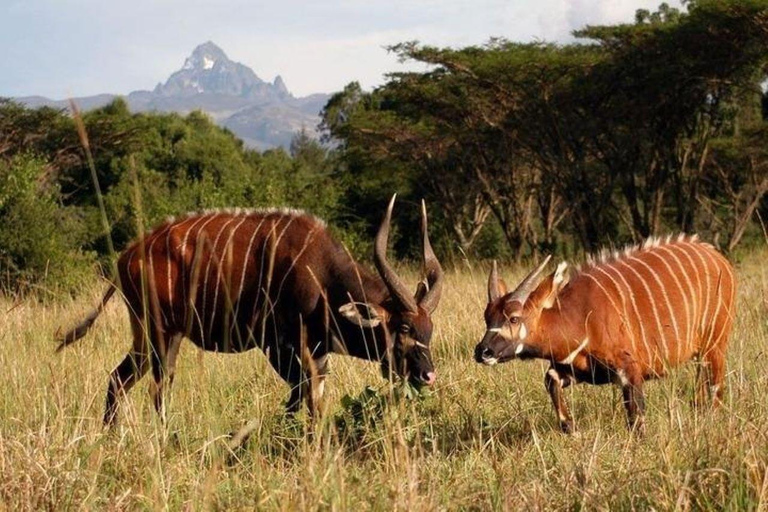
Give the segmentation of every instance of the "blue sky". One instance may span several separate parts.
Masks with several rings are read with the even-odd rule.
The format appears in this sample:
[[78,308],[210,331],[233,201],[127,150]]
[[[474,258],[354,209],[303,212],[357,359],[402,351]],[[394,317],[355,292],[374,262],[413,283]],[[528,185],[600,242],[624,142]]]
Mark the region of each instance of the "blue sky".
[[384,73],[404,68],[383,47],[409,39],[442,46],[463,46],[482,43],[494,36],[520,41],[543,40],[568,41],[570,31],[583,25],[631,21],[637,8],[655,9],[662,0],[325,0],[307,2],[292,0],[216,0],[0,0],[0,42],[4,55],[0,83],[0,96],[44,95],[55,99],[109,92],[122,94],[139,89],[150,89],[180,67],[196,45],[211,39],[233,59],[249,66],[262,78],[270,81],[280,73],[291,91],[298,95],[338,90],[351,80],[358,80],[366,89],[381,83]]

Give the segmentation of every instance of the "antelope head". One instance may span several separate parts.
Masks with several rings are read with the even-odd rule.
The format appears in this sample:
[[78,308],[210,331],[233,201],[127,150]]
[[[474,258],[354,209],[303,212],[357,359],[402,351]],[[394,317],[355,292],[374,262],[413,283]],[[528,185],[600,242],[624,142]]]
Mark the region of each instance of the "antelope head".
[[537,353],[532,342],[536,336],[542,311],[553,306],[558,293],[566,283],[565,272],[567,266],[565,262],[558,265],[556,271],[538,283],[539,277],[552,256],[547,256],[544,261],[528,274],[512,292],[508,292],[505,283],[498,275],[496,262],[494,261],[488,283],[488,303],[485,311],[486,333],[475,349],[475,358],[477,362],[489,365],[505,362],[515,358],[524,358],[535,357]]
[[415,293],[411,293],[388,262],[386,256],[392,212],[396,194],[390,202],[374,242],[374,261],[379,274],[390,294],[389,300],[381,303],[347,303],[338,310],[346,319],[362,327],[375,329],[374,336],[385,341],[386,351],[381,358],[382,372],[388,379],[393,373],[419,386],[425,384],[430,386],[435,382],[436,376],[430,350],[430,344],[433,328],[431,316],[438,306],[442,290],[443,272],[429,241],[427,214],[424,200],[421,205],[421,227],[424,280],[419,283]]

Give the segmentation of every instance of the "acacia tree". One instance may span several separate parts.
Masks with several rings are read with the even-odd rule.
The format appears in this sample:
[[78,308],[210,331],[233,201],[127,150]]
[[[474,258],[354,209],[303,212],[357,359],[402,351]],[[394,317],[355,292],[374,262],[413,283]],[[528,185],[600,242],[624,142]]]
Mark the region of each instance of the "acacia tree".
[[456,114],[455,107],[461,103],[441,85],[435,87],[432,77],[405,73],[393,76],[389,83],[368,95],[361,94],[358,86],[351,85],[330,101],[324,112],[324,126],[335,140],[339,140],[348,156],[347,160],[369,168],[369,173],[380,173],[395,170],[407,174],[410,190],[429,199],[439,207],[462,252],[470,252],[489,214],[489,209],[480,191],[480,187],[464,164],[464,150],[458,133],[452,129]]
[[746,130],[734,138],[724,138],[713,142],[713,147],[705,169],[705,178],[703,186],[706,192],[700,199],[701,205],[708,215],[716,241],[722,232],[726,239],[722,246],[730,252],[738,245],[760,205],[768,195],[768,123],[761,123],[757,126]]
[[[516,257],[571,240],[562,225],[569,224],[573,238],[587,251],[626,238],[638,240],[673,227],[689,232],[697,229],[707,182],[716,182],[708,174],[712,138],[736,135],[736,113],[744,111],[740,98],[760,84],[768,54],[768,4],[765,0],[688,2],[688,14],[662,4],[657,12],[638,11],[635,24],[589,27],[576,33],[586,44],[519,44],[497,39],[480,48],[442,49],[408,42],[391,48],[400,58],[429,65],[429,72],[393,74],[384,86],[367,95],[357,91],[360,100],[337,132],[350,154],[369,152],[377,156],[378,165],[395,165],[414,183],[441,203],[457,237],[464,242],[463,226],[481,226],[464,206],[477,190],[505,234],[508,245]],[[730,205],[741,204],[746,189],[739,186],[731,194]],[[752,202],[743,207],[733,205],[728,211],[742,219]],[[753,183],[750,190],[759,193],[761,181],[737,180],[730,183]],[[758,158],[750,168],[759,173],[763,169]],[[716,173],[733,173],[722,164]]]
[[595,154],[606,166],[608,172],[619,176],[625,207],[629,213],[627,225],[636,239],[658,233],[662,227],[664,206],[671,206],[674,210],[673,224],[685,231],[694,230],[711,140],[728,129],[729,122],[739,109],[734,107],[734,99],[756,87],[768,54],[768,4],[763,1],[741,2],[689,2],[689,13],[682,13],[663,3],[655,14],[639,10],[635,24],[604,27],[589,27],[577,32],[578,36],[594,40],[610,55],[595,68],[587,86],[596,94],[608,96],[606,108],[595,117],[601,123],[600,138],[594,141]]
[[467,92],[461,100],[463,142],[469,146],[474,164],[474,174],[483,186],[484,194],[502,228],[513,253],[519,257],[525,249],[552,248],[556,243],[556,228],[569,211],[576,231],[585,246],[595,246],[599,239],[599,226],[607,226],[610,207],[611,185],[600,186],[603,176],[594,172],[584,141],[586,111],[573,108],[573,81],[591,67],[598,55],[589,48],[576,46],[563,48],[554,45],[513,43],[495,39],[484,48],[468,48],[456,51],[406,45],[399,48],[401,55],[437,66],[441,73],[462,84]]

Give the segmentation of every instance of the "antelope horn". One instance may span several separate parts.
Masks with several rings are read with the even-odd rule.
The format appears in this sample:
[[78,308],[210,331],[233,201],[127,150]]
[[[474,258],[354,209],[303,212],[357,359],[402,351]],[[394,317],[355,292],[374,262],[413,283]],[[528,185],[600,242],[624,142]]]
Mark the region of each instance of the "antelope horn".
[[442,291],[443,271],[439,262],[431,246],[428,235],[428,224],[426,206],[424,200],[422,200],[422,229],[423,249],[424,271],[427,281],[427,286],[428,290],[420,302],[420,305],[431,314],[438,306]]
[[544,269],[551,258],[551,255],[548,255],[541,264],[540,264],[523,279],[507,300],[508,301],[518,301],[524,304],[528,296],[533,290],[535,288],[537,279]]
[[374,262],[377,269],[389,291],[392,296],[402,309],[416,313],[417,309],[417,305],[414,299],[403,283],[388,263],[386,257],[388,238],[392,211],[396,197],[395,193],[390,201],[384,218],[375,239],[374,246]]
[[499,298],[499,279],[496,260],[494,259],[488,282],[488,303],[493,302]]

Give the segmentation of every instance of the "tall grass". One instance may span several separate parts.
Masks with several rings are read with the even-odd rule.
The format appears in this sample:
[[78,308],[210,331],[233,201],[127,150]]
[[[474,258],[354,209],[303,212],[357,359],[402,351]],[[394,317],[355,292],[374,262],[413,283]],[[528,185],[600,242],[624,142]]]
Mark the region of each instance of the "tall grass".
[[[419,401],[400,400],[352,431],[338,427],[343,395],[357,396],[369,384],[389,394],[376,365],[340,356],[332,357],[322,420],[311,430],[302,415],[296,422],[284,418],[281,407],[288,391],[258,350],[234,356],[205,353],[184,341],[168,408],[169,426],[164,430],[148,398],[148,376],[122,402],[120,425],[106,433],[101,424],[108,374],[127,352],[131,338],[126,309],[113,300],[86,339],[56,356],[51,333],[78,320],[100,297],[102,285],[95,282],[90,292],[68,303],[0,302],[0,507],[15,510],[66,509],[352,509],[356,510],[495,509],[755,509],[768,507],[768,286],[767,251],[747,255],[739,265],[738,315],[728,357],[727,398],[719,411],[691,409],[695,371],[694,363],[647,387],[647,435],[639,440],[628,434],[617,388],[579,385],[566,391],[579,432],[571,437],[560,434],[543,384],[544,362],[516,362],[488,369],[472,362],[472,350],[483,330],[486,269],[470,266],[448,273],[443,299],[435,318],[434,357],[439,379],[434,392]],[[251,420],[255,428],[248,444],[232,453],[226,447],[226,436]],[[507,275],[520,275],[523,269],[505,269]]]

